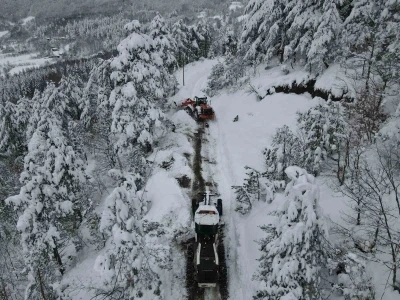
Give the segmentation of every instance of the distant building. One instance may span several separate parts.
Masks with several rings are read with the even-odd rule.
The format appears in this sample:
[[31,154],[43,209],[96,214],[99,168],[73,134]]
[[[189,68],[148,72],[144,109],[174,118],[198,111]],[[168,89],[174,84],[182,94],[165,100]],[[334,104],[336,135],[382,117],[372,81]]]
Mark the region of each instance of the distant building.
[[60,57],[60,53],[61,55],[59,48],[54,47],[51,49],[52,57]]

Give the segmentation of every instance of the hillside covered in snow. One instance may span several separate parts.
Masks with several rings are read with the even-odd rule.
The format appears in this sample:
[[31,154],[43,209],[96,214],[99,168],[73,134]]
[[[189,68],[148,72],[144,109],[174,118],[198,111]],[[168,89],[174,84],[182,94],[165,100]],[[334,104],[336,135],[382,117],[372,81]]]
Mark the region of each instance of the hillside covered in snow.
[[[53,300],[126,299],[161,300],[243,300],[252,299],[303,300],[319,299],[344,300],[399,299],[400,211],[400,100],[398,91],[400,80],[400,5],[395,1],[286,1],[284,6],[272,0],[227,3],[227,13],[216,16],[202,11],[193,23],[175,14],[167,18],[156,12],[149,23],[115,17],[66,24],[63,33],[88,36],[100,43],[103,35],[110,38],[107,48],[116,43],[114,51],[56,62],[29,54],[20,55],[0,54],[0,202],[0,299]],[[107,33],[98,33],[105,28],[115,28]]]

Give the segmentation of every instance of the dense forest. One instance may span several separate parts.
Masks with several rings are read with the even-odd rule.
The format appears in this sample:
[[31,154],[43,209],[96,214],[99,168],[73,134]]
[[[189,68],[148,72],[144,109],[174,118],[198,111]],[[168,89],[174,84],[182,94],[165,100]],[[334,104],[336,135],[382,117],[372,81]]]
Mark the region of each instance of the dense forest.
[[[154,170],[182,161],[188,166],[188,153],[179,153],[160,167],[154,165],[158,152],[166,149],[165,143],[176,130],[176,122],[171,117],[172,99],[180,87],[175,76],[179,68],[208,59],[216,59],[204,91],[210,98],[244,89],[259,101],[268,101],[268,96],[278,93],[318,95],[319,103],[296,115],[295,131],[286,126],[277,129],[271,144],[262,151],[264,163],[256,168],[246,167],[247,176],[242,184],[232,186],[235,196],[235,214],[246,218],[261,199],[271,204],[279,193],[286,199],[271,213],[278,222],[262,226],[266,238],[257,241],[261,253],[254,279],[260,283],[257,292],[247,298],[292,300],[321,299],[375,299],[375,288],[365,266],[367,260],[374,260],[388,270],[387,289],[400,290],[399,269],[400,165],[399,115],[400,51],[400,3],[393,1],[336,0],[296,1],[250,0],[240,17],[231,12],[217,20],[207,17],[189,20],[180,13],[186,4],[193,11],[203,6],[202,2],[153,3],[144,5],[126,1],[115,2],[93,1],[67,3],[42,1],[27,2],[20,0],[17,11],[9,0],[0,2],[0,12],[12,12],[17,17],[36,13],[37,7],[45,7],[40,14],[56,17],[79,11],[110,13],[106,16],[38,25],[27,30],[38,37],[55,35],[78,41],[73,46],[82,58],[61,60],[55,64],[3,77],[0,86],[0,299],[75,299],[71,295],[78,290],[91,290],[92,299],[166,299],[165,288],[170,274],[177,274],[171,260],[177,241],[183,238],[191,228],[153,220],[147,215],[152,206],[148,185]],[[328,174],[337,191],[351,200],[340,224],[328,224],[321,210],[317,179]],[[66,274],[74,268],[79,257],[90,251],[96,253],[95,270],[101,274],[100,286],[81,286],[79,282],[64,282]],[[306,76],[267,87],[253,85],[252,81],[259,73],[275,67],[284,75],[302,71]],[[320,81],[333,68],[343,69],[345,85],[339,90]],[[133,20],[120,12],[126,7],[153,12],[148,20]],[[165,11],[166,19],[154,10]],[[179,181],[185,173],[174,176]]]

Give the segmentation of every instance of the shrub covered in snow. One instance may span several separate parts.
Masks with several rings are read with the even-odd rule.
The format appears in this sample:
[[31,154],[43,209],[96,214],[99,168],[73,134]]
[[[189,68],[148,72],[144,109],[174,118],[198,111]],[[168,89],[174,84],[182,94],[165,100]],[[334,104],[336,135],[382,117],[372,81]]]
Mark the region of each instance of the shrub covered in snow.
[[260,200],[270,202],[274,199],[276,188],[273,182],[267,179],[263,174],[256,170],[247,166],[245,167],[248,171],[247,174],[247,178],[242,186],[232,186],[235,192],[236,196],[237,205],[235,210],[242,214],[246,214],[251,210],[254,203],[255,202]]
[[281,72],[285,75],[289,74],[289,69],[287,65],[286,64],[282,64],[281,67]]
[[263,152],[265,158],[266,166],[266,170],[265,174],[268,179],[273,180],[282,180],[286,181],[288,178],[285,171],[288,166],[293,165],[302,166],[304,153],[303,152],[301,140],[285,125],[281,128],[278,128],[275,134],[272,139],[271,147],[266,148]]
[[242,56],[234,56],[230,54],[226,57],[224,62],[221,62],[214,66],[208,80],[206,89],[203,90],[207,95],[212,96],[217,95],[222,89],[226,88],[230,88],[235,89],[239,88],[245,84],[248,79],[244,77],[245,73],[245,68]]
[[255,278],[261,281],[260,288],[254,299],[292,299],[296,300],[309,299],[319,299],[320,270],[326,261],[326,257],[323,246],[326,235],[325,225],[319,205],[319,189],[315,182],[315,178],[299,167],[290,166],[285,171],[291,181],[287,186],[285,191],[287,199],[273,214],[278,217],[275,223],[261,227],[269,235],[259,242],[261,247],[262,255],[260,259],[260,269]]
[[361,300],[371,300],[375,299],[375,293],[371,278],[366,269],[366,262],[355,254],[353,253],[347,253],[344,255],[340,255],[333,259],[328,259],[328,268],[335,282],[332,287],[333,289],[337,291],[346,299],[350,300],[354,299]]
[[226,72],[225,68],[226,68],[225,64],[222,62],[218,63],[212,67],[211,73],[208,78],[207,85],[206,89],[204,91],[207,95],[211,97],[216,95],[227,85],[226,82]]

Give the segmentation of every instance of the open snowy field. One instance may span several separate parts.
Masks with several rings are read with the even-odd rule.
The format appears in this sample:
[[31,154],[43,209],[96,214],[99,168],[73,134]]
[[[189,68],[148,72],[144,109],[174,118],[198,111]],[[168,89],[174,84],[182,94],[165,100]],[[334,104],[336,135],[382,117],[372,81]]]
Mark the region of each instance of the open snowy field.
[[15,56],[12,56],[8,54],[4,54],[0,53],[0,75],[6,71],[12,75],[23,71],[29,69],[38,67],[44,65],[48,63],[54,62],[54,59],[48,58],[49,57],[43,58],[39,58],[37,53],[19,55]]

